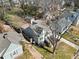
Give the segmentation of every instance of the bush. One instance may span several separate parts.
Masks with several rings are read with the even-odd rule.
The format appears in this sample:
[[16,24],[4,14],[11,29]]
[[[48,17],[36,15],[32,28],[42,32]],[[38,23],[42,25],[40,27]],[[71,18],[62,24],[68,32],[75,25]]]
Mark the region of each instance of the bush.
[[29,5],[22,5],[21,7],[24,12],[24,14],[30,16],[28,15],[32,16],[36,16],[38,12],[38,8],[39,9],[37,6]]

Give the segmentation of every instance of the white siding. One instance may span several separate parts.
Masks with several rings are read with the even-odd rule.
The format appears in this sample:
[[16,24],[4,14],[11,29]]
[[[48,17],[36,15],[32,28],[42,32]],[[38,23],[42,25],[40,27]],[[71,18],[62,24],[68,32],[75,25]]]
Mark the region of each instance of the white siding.
[[11,44],[6,52],[3,56],[4,59],[13,59],[23,53],[22,46],[13,44]]
[[79,17],[78,15],[76,26],[79,26]]

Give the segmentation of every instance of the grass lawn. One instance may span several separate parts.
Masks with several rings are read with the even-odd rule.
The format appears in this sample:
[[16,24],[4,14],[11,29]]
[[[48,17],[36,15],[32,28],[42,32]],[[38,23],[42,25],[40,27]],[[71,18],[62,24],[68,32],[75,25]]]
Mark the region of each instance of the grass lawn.
[[17,28],[21,27],[23,25],[27,23],[20,17],[16,15],[12,15],[8,14],[7,15],[9,19],[7,21],[12,24],[12,26],[16,27]]
[[64,43],[61,42],[58,46],[56,50],[55,55],[52,55],[52,53],[48,52],[53,50],[50,48],[46,48],[50,51],[45,50],[47,49],[40,48],[36,46],[34,46],[44,57],[46,59],[71,59],[73,57],[74,53],[76,50],[73,48]]
[[[72,33],[72,35],[68,34],[72,32],[66,33],[63,35],[63,38],[67,39],[69,41],[77,45],[79,45],[79,40],[76,39],[79,39],[79,35],[76,35],[76,34]],[[74,35],[72,36],[72,35]]]

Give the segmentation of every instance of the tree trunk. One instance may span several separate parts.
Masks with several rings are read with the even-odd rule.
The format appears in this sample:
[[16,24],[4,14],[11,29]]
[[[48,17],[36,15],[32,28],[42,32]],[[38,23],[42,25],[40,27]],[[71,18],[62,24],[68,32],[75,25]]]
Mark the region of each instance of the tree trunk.
[[57,44],[56,42],[54,46],[53,44],[53,55],[55,53],[57,45]]
[[13,7],[13,5],[12,0],[9,0],[9,2],[12,9]]
[[2,7],[1,14],[1,19],[4,20],[5,9],[4,8],[4,4],[3,0],[1,0],[1,9]]

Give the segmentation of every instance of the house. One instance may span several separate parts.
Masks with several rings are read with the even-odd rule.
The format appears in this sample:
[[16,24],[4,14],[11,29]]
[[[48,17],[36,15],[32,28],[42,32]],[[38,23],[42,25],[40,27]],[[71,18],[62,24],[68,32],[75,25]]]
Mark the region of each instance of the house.
[[75,13],[77,16],[76,21],[75,19],[74,25],[79,27],[79,11],[78,9]]
[[76,26],[78,26],[79,28],[79,17],[78,15],[76,22]]
[[[78,16],[78,13],[71,11],[63,11],[62,13],[58,18],[57,22],[53,22],[51,20],[52,18],[52,16],[50,14],[49,17],[45,18],[48,20],[47,22],[49,23],[50,26],[51,25],[53,30],[55,30],[55,26],[58,28],[57,31],[62,34],[66,32],[64,31],[67,31],[72,24],[75,24],[73,23],[77,20]],[[49,21],[50,21],[52,22],[48,22]]]
[[76,12],[66,12],[62,14],[59,19],[57,23],[58,24],[57,28],[58,26],[58,31],[62,34],[69,29],[69,28],[74,22],[74,20],[75,22],[77,18],[77,14],[74,13]]
[[[43,21],[40,20],[35,20],[35,22],[33,21],[35,23],[31,24],[31,26],[30,27],[22,28],[22,31],[25,38],[28,39],[29,41],[31,40],[31,37],[33,42],[34,42],[40,46],[44,46],[44,44],[49,43],[46,37],[48,36],[46,35],[47,34],[47,32],[50,32],[50,30],[48,30],[48,26],[44,26],[45,25]],[[41,22],[43,22],[42,24]],[[41,23],[41,24],[40,23]]]
[[0,36],[0,59],[14,59],[23,53],[22,47],[19,42],[21,41],[21,37],[19,36],[20,35],[15,32],[7,32],[5,33],[1,33]]

